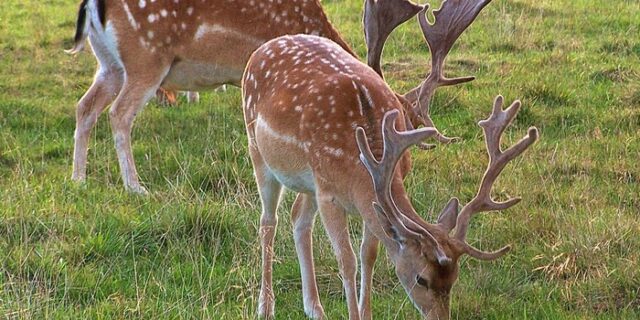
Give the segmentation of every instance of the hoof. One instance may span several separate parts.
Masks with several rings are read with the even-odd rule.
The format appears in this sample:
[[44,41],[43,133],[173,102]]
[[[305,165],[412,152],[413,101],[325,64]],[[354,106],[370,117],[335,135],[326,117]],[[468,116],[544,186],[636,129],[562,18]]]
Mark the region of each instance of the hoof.
[[73,173],[71,177],[71,180],[78,183],[84,183],[86,180],[86,175],[82,174],[79,174]]
[[309,308],[305,307],[305,314],[311,319],[317,320],[326,319],[323,307],[319,303]]
[[127,191],[131,192],[132,193],[140,195],[145,195],[143,196],[149,195],[149,193],[145,188],[140,185],[136,185],[138,186],[126,186]]
[[274,301],[273,297],[270,297],[266,295],[261,295],[259,300],[258,311],[258,317],[262,319],[274,319]]

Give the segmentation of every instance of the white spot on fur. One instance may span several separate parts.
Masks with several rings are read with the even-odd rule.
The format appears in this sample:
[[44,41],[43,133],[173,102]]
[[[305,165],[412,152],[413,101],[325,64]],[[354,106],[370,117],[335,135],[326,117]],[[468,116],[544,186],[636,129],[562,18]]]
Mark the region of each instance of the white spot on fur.
[[[246,34],[237,30],[223,26],[219,24],[206,24],[206,23],[199,26],[195,34],[195,40],[201,40],[205,35],[210,34],[221,34],[226,36],[230,36],[247,41],[253,42],[254,44],[259,45],[265,42],[261,39],[246,35]],[[181,28],[186,29],[186,25],[183,23]]]
[[344,151],[340,148],[335,148],[327,146],[324,146],[323,148],[323,152],[324,151],[330,155],[337,157],[340,157],[344,155]]
[[302,149],[304,148],[304,143],[298,140],[294,137],[277,132],[272,128],[268,124],[262,117],[261,115],[258,115],[256,122],[256,128],[260,128],[266,131],[266,133],[274,138],[282,141],[286,143],[295,145]]
[[126,3],[125,2],[123,7],[127,16],[127,18],[130,24],[134,30],[138,30],[139,28],[138,24],[131,12],[130,9]]

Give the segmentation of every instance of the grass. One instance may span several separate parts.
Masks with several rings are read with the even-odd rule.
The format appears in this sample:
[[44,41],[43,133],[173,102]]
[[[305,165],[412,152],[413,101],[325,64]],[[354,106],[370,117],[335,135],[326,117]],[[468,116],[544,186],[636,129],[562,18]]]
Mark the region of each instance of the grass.
[[[148,198],[126,194],[121,183],[107,116],[101,117],[90,142],[88,182],[80,187],[70,181],[75,103],[91,83],[95,62],[89,53],[68,57],[62,50],[71,46],[77,0],[59,0],[42,2],[3,0],[0,4],[0,317],[12,319],[58,318],[62,319],[167,318],[254,319],[259,288],[258,198],[247,153],[239,89],[204,94],[200,104],[165,109],[152,103],[138,116],[134,131],[134,151],[140,175],[152,194]],[[444,133],[464,137],[462,142],[427,152],[415,151],[415,168],[406,181],[416,207],[431,221],[451,195],[466,201],[473,195],[485,163],[481,132],[475,123],[488,114],[493,97],[500,92],[509,100],[521,98],[524,106],[506,140],[515,141],[533,124],[541,128],[541,140],[505,172],[495,189],[496,196],[521,195],[524,201],[509,211],[475,218],[470,229],[470,241],[489,250],[511,242],[515,250],[492,264],[464,259],[460,279],[453,290],[452,315],[454,319],[637,319],[640,315],[640,94],[640,3],[630,0],[607,1],[495,0],[481,13],[476,23],[464,34],[449,57],[447,71],[450,75],[475,75],[478,80],[463,86],[438,91],[431,115]],[[417,84],[428,69],[428,52],[416,23],[412,20],[391,36],[383,57],[383,68],[392,87],[402,92]],[[303,318],[298,266],[288,219],[292,196],[288,194],[280,211],[274,277],[277,316],[286,320]],[[378,319],[414,319],[419,317],[398,282],[386,257],[380,259],[375,277],[374,310]],[[321,226],[315,231],[315,253],[321,298],[330,319],[347,318],[336,263]],[[324,5],[332,21],[362,57],[365,53],[360,22],[362,1],[324,0]],[[354,238],[359,238],[359,220],[353,219]]]

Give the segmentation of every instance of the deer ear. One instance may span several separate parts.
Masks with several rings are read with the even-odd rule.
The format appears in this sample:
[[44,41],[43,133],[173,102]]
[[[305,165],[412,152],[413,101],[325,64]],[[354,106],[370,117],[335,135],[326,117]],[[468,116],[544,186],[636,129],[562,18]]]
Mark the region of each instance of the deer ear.
[[453,197],[441,212],[439,216],[437,221],[438,225],[442,227],[446,232],[449,232],[455,227],[457,219],[459,207],[459,201],[457,198]]
[[379,222],[383,229],[386,235],[397,242],[401,245],[403,245],[405,241],[404,237],[402,237],[389,218],[382,207],[376,202],[373,202],[372,205],[373,207]]

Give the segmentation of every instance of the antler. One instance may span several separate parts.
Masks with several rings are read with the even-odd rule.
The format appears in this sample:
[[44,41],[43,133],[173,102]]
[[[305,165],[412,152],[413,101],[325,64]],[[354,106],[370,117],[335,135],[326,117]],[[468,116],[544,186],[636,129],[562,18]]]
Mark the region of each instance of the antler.
[[371,175],[377,195],[389,196],[391,181],[397,163],[407,148],[437,134],[436,128],[422,128],[409,131],[400,132],[395,129],[395,122],[399,114],[399,110],[393,110],[387,112],[384,116],[382,124],[383,130],[382,134],[383,140],[383,154],[380,161],[376,160],[372,153],[368,142],[366,133],[362,127],[356,128],[356,141],[361,152],[360,157]]
[[[426,16],[429,5],[426,5],[418,15],[418,20],[431,54],[431,71],[427,77],[421,84],[404,95],[407,100],[413,102],[422,118],[425,126],[435,127],[429,115],[430,103],[436,89],[442,86],[450,86],[475,80],[474,76],[455,78],[445,78],[443,71],[445,58],[458,38],[476,18],[479,13],[491,0],[445,0],[439,9],[433,11],[435,19],[434,25],[429,23]],[[451,140],[444,137],[438,140],[442,142],[447,142]]]
[[417,14],[423,7],[406,0],[365,0],[364,14],[363,19],[365,38],[367,46],[367,55],[368,65],[376,71],[381,76],[383,76],[381,69],[381,54],[383,50],[385,42],[388,37],[395,28]]
[[476,258],[483,260],[492,260],[498,258],[507,252],[511,247],[506,246],[496,252],[484,252],[469,245],[465,240],[470,219],[475,214],[486,211],[499,210],[504,210],[518,203],[521,198],[513,198],[503,202],[495,202],[491,197],[491,191],[493,184],[508,162],[518,156],[538,139],[538,130],[534,127],[530,127],[527,135],[514,145],[503,152],[500,147],[501,135],[515,117],[521,106],[520,101],[515,101],[508,109],[503,110],[503,96],[497,96],[495,100],[492,113],[489,118],[478,123],[483,129],[485,137],[487,151],[489,156],[489,162],[476,196],[464,206],[457,218],[454,238],[462,242],[464,252]]
[[[444,252],[432,234],[422,226],[403,215],[396,205],[391,195],[391,185],[394,171],[397,163],[408,147],[418,144],[428,137],[437,136],[438,132],[435,128],[423,128],[401,132],[397,131],[394,125],[399,114],[398,110],[387,111],[383,119],[383,153],[380,161],[376,160],[371,151],[364,128],[360,127],[356,128],[356,141],[361,152],[360,157],[372,178],[378,203],[373,204],[379,213],[384,214],[398,232],[402,233],[406,237],[411,237],[425,239],[432,243],[438,262],[442,265],[450,264],[451,260]],[[407,225],[414,229],[424,231],[419,233],[408,228]]]

